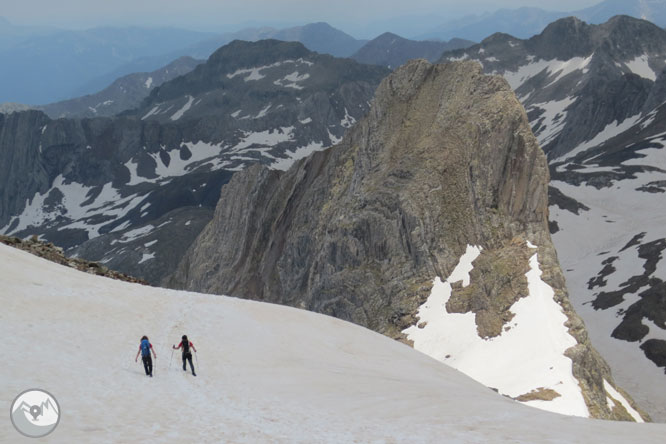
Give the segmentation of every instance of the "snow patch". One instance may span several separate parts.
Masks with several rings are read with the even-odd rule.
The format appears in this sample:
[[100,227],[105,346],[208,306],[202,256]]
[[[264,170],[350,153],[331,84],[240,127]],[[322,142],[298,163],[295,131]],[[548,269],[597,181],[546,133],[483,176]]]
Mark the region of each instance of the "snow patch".
[[648,58],[647,54],[645,54],[625,63],[626,67],[633,73],[654,82],[657,76],[655,72],[651,69],[648,62]]
[[150,89],[153,83],[153,78],[149,76],[145,83],[145,87],[148,89]]
[[567,75],[579,70],[584,74],[588,72],[588,66],[594,54],[586,58],[577,57],[564,61],[555,59],[551,60],[542,60],[534,61],[532,60],[528,63],[519,67],[517,71],[507,71],[503,73],[504,78],[506,79],[514,91],[531,78],[546,70],[549,76],[557,76],[546,86],[549,86],[558,81]]
[[509,330],[494,338],[479,338],[474,313],[447,313],[446,306],[452,291],[451,283],[462,281],[463,286],[469,285],[473,262],[481,252],[481,247],[469,246],[449,278],[443,282],[437,276],[430,297],[418,310],[419,323],[403,331],[414,344],[414,348],[450,365],[489,387],[497,388],[502,394],[516,397],[540,388],[555,390],[560,396],[551,401],[530,401],[525,404],[563,414],[588,417],[589,413],[580,388],[572,373],[572,361],[564,355],[565,350],[577,344],[565,325],[568,319],[554,299],[554,290],[541,280],[537,252],[529,260],[530,269],[526,274],[528,282],[528,295],[518,300],[510,309],[515,314]]
[[346,107],[345,108],[345,115],[341,122],[341,126],[345,128],[349,128],[355,124],[356,123],[356,119],[348,113],[348,111]]
[[286,142],[294,140],[294,133],[293,135],[294,126],[290,127],[283,127],[275,129],[252,133],[243,131],[243,137],[235,146],[231,148],[230,152],[236,153],[253,145],[266,146],[272,147],[280,143]]
[[567,159],[571,159],[577,155],[589,149],[597,146],[629,129],[637,123],[641,118],[641,114],[637,114],[630,117],[621,122],[614,121],[610,123],[592,139],[582,143],[569,152],[555,160]]
[[272,106],[273,105],[269,103],[266,107],[259,112],[254,118],[255,119],[259,119],[265,117]]
[[176,121],[180,119],[184,114],[186,112],[191,109],[192,105],[194,101],[194,97],[188,95],[188,100],[186,104],[169,118],[173,121]]
[[142,258],[138,263],[139,264],[141,264],[149,260],[151,260],[155,258],[155,253],[143,253]]
[[543,146],[555,138],[559,134],[565,123],[567,113],[566,109],[577,101],[577,97],[567,97],[558,101],[553,101],[537,104],[530,105],[530,110],[535,109],[541,109],[543,112],[538,119],[540,125],[538,130],[535,133],[539,142]]
[[636,422],[643,423],[644,421],[640,415],[618,391],[614,389],[610,383],[604,379],[604,387],[609,396],[618,401],[623,406]]
[[279,170],[286,171],[298,160],[307,157],[313,153],[328,148],[321,142],[313,142],[305,146],[297,148],[295,151],[285,151],[286,158],[277,158],[268,168]]
[[142,120],[144,120],[151,116],[159,113],[159,111],[160,105],[156,105],[146,114],[142,117]]
[[299,74],[299,71],[295,71],[281,79],[279,79],[273,82],[275,85],[279,86],[292,88],[301,90],[305,88],[297,83],[310,78],[310,74],[307,73],[303,74]]

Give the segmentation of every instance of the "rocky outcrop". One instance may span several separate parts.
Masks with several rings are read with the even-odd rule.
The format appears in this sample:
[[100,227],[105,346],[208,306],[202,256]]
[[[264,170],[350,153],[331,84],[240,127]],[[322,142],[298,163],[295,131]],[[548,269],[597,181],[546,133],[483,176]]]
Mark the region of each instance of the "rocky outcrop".
[[590,346],[582,323],[569,306],[563,277],[547,230],[547,162],[529,127],[526,115],[507,83],[499,77],[484,76],[475,62],[432,65],[422,60],[408,63],[381,82],[369,116],[357,124],[338,146],[306,158],[284,173],[256,166],[235,175],[223,191],[212,220],[186,254],[176,273],[165,282],[172,287],[250,298],[300,307],[355,322],[397,339],[405,339],[402,330],[415,323],[415,312],[428,296],[435,276],[448,276],[468,245],[482,245],[489,267],[496,271],[480,276],[478,293],[497,304],[485,304],[483,332],[495,335],[505,322],[502,314],[519,293],[527,291],[524,277],[527,240],[537,245],[544,279],[555,289],[555,298],[569,317],[569,330],[579,344],[569,351],[590,411],[596,417],[610,418],[602,379],[612,380],[604,362]]
[[145,281],[133,277],[116,271],[96,262],[88,261],[78,258],[74,258],[65,256],[63,249],[51,243],[38,240],[36,236],[28,240],[23,240],[15,237],[11,237],[0,235],[0,242],[9,246],[26,251],[32,254],[50,261],[91,274],[107,277],[122,281],[147,285]]

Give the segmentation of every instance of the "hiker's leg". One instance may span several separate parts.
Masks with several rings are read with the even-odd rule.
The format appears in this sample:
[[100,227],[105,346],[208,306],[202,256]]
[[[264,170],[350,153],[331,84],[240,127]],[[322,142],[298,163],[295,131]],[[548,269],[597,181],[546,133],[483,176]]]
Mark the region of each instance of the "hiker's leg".
[[150,358],[142,357],[142,363],[143,361],[144,368],[146,375],[148,375],[150,374],[148,364],[148,359]]
[[152,370],[153,368],[152,357],[150,356],[147,357],[148,363],[148,374],[152,376]]
[[184,354],[182,358],[183,364],[183,370],[186,371],[186,357]]
[[193,365],[192,358],[192,354],[188,355],[188,359],[192,373],[193,374],[195,374],[195,371]]

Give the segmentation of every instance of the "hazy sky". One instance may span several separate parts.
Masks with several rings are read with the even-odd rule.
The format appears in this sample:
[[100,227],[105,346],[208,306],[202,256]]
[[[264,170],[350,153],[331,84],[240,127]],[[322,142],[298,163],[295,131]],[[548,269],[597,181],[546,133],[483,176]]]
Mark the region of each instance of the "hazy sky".
[[596,4],[602,0],[563,0],[553,3],[536,0],[469,0],[465,1],[455,0],[0,0],[0,14],[15,24],[30,25],[54,25],[60,27],[86,28],[102,25],[163,25],[212,30],[232,30],[240,25],[256,24],[283,25],[302,24],[317,21],[326,21],[342,29],[362,31],[364,25],[408,15],[412,21],[420,19],[428,21],[448,19],[467,14],[478,14],[503,8],[530,6],[551,10],[572,11]]

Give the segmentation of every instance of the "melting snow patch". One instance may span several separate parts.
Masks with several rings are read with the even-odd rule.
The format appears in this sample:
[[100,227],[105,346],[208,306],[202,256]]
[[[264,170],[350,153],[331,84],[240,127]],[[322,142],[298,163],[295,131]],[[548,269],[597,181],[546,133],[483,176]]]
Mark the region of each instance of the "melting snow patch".
[[255,81],[263,79],[266,76],[260,73],[263,70],[280,66],[283,62],[277,62],[276,63],[259,67],[250,68],[246,69],[238,69],[233,73],[227,74],[227,78],[231,79],[237,76],[241,75],[248,74],[244,79],[246,82],[251,81]]
[[578,154],[597,146],[629,129],[637,123],[641,118],[641,114],[637,114],[624,120],[620,124],[616,121],[610,123],[592,139],[581,144],[568,153],[556,160],[572,158]]
[[310,78],[310,74],[307,73],[300,75],[297,70],[281,79],[274,81],[274,85],[292,88],[300,90],[304,89],[304,87],[297,84],[297,83],[305,80]]
[[152,85],[153,81],[153,79],[154,78],[150,77],[146,80],[145,85],[145,87],[148,89],[150,89]]
[[312,119],[309,117],[303,120],[299,120],[300,123],[304,125],[312,122]]
[[341,122],[341,126],[345,128],[350,128],[355,122],[356,124],[356,119],[348,113],[348,111],[346,107],[345,108],[345,116]]
[[145,236],[153,231],[155,227],[152,225],[146,225],[146,226],[131,230],[123,234],[119,242],[123,243],[127,243],[135,240]]
[[293,131],[294,127],[281,127],[281,128],[259,132],[250,133],[248,132],[243,132],[243,137],[239,143],[230,150],[231,152],[236,153],[253,145],[268,146],[274,146],[280,143],[293,140]]
[[158,241],[159,240],[155,240],[148,242],[144,244],[144,247],[147,248],[157,243]]
[[153,115],[157,114],[159,111],[159,105],[155,106],[146,114],[142,117],[142,120],[144,120]]
[[530,270],[526,273],[529,295],[518,300],[510,309],[515,315],[511,323],[511,329],[494,338],[481,339],[478,335],[474,313],[448,313],[446,307],[452,291],[451,283],[462,281],[463,286],[469,285],[473,261],[477,258],[481,251],[480,247],[469,246],[449,278],[443,282],[437,276],[429,299],[419,308],[417,324],[403,331],[414,344],[414,348],[450,365],[489,387],[497,388],[502,393],[514,398],[540,388],[551,389],[561,395],[550,401],[530,401],[526,404],[546,410],[571,415],[588,417],[589,413],[580,388],[572,372],[572,361],[564,355],[565,350],[577,344],[566,328],[567,317],[554,299],[554,290],[542,281],[536,252],[530,259]]
[[259,112],[259,113],[253,118],[258,119],[265,117],[268,113],[269,110],[272,106],[273,105],[269,103],[266,107]]
[[645,54],[639,57],[638,57],[633,60],[626,63],[627,68],[633,73],[654,82],[657,77],[655,73],[650,67],[648,61],[648,56]]
[[187,102],[182,108],[172,115],[170,119],[173,121],[175,121],[181,118],[184,114],[186,112],[191,108],[194,101],[194,97],[188,95],[188,100]]
[[465,52],[462,56],[455,58],[457,57],[452,57],[447,59],[450,61],[454,61],[452,62],[458,61],[462,61],[466,60],[470,58],[468,54],[466,53]]
[[144,253],[142,256],[142,259],[137,263],[140,264],[141,264],[147,261],[155,258],[155,254],[154,253],[150,253],[148,254]]
[[513,90],[518,89],[524,83],[531,78],[539,74],[545,70],[551,75],[558,74],[548,85],[551,85],[567,75],[575,71],[581,71],[585,74],[588,69],[587,67],[592,59],[593,55],[586,58],[576,57],[566,61],[554,60],[542,60],[534,61],[528,58],[530,63],[520,66],[518,70],[514,72],[508,71],[503,74],[504,78],[508,81]]
[[289,169],[297,160],[304,158],[316,151],[320,151],[327,148],[322,142],[313,142],[306,146],[300,147],[293,151],[285,151],[284,155],[289,156],[286,158],[276,158],[276,161],[272,163],[269,167],[273,169],[285,171]]
[[542,146],[553,139],[558,135],[565,123],[567,113],[566,109],[577,100],[575,97],[568,97],[558,101],[553,101],[532,105],[529,109],[541,109],[543,112],[538,119],[540,125],[538,130],[535,133],[539,142]]
[[609,396],[618,402],[623,406],[636,422],[640,423],[644,422],[641,416],[636,410],[632,408],[628,401],[604,379],[604,387]]

